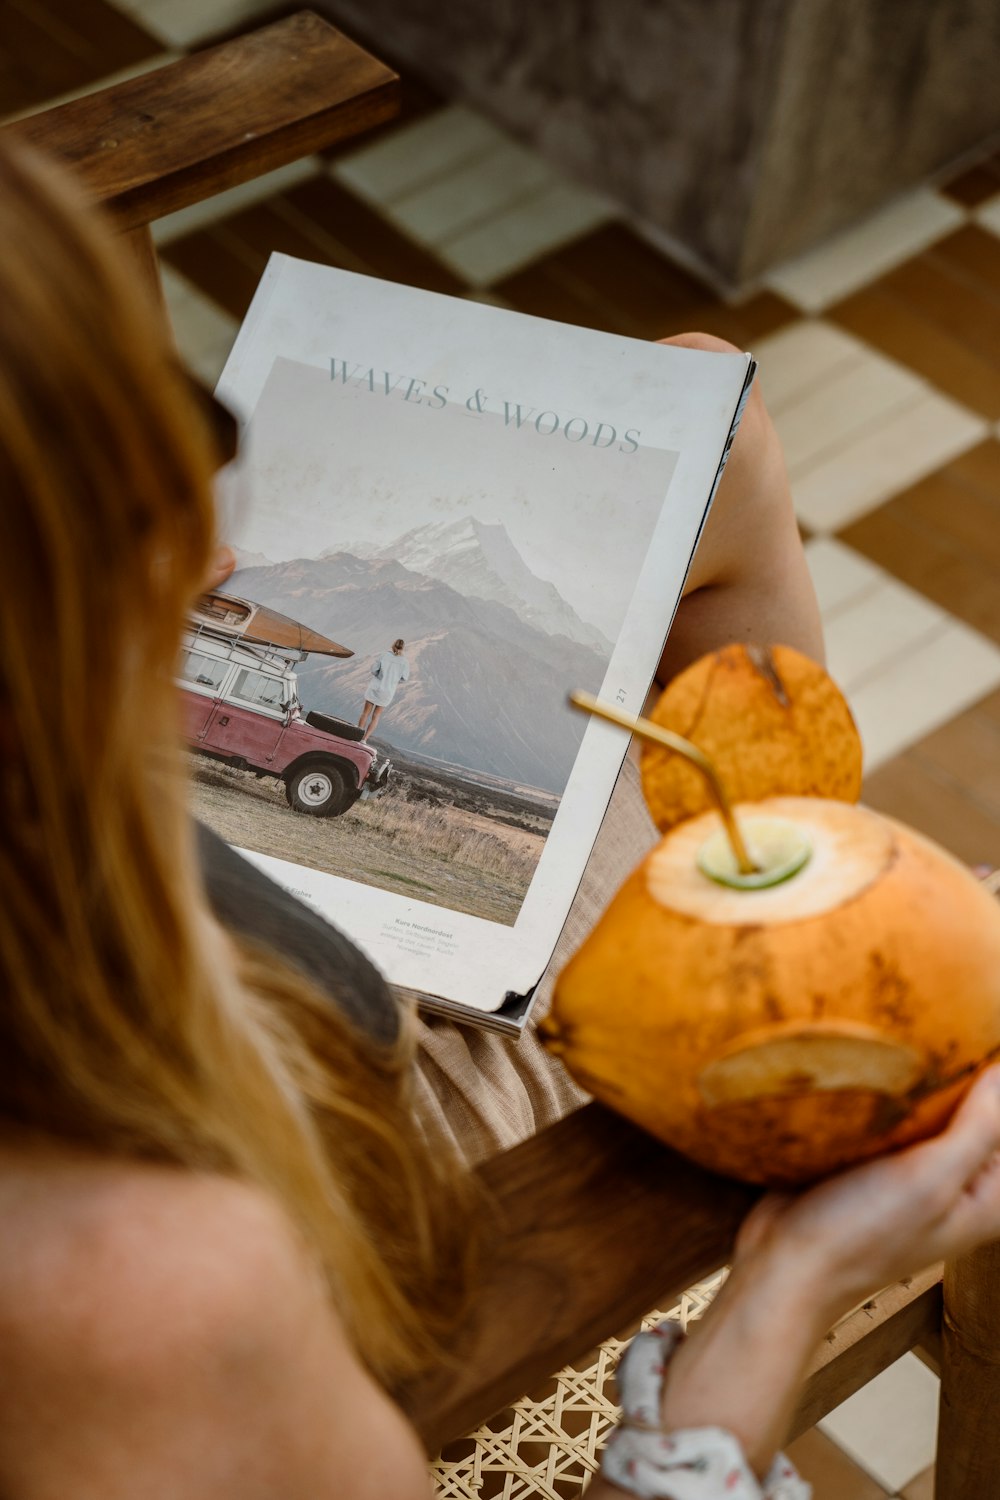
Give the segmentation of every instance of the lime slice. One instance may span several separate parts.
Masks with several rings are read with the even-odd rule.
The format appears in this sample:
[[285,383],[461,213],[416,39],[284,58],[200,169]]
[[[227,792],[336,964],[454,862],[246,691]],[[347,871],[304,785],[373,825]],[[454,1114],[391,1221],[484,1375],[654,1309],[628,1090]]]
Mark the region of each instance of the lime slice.
[[788,880],[805,866],[812,854],[812,842],[807,832],[799,825],[788,820],[774,817],[740,819],[740,828],[750,856],[758,868],[748,873],[741,872],[724,828],[720,827],[702,844],[697,855],[698,868],[709,878],[719,884],[736,889],[752,890],[768,888]]

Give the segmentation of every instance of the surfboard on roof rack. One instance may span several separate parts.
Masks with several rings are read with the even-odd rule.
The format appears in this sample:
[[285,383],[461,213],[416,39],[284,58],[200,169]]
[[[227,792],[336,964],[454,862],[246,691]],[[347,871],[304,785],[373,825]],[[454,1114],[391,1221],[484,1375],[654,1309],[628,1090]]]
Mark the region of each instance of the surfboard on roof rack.
[[238,637],[248,642],[293,650],[303,654],[314,653],[343,658],[353,657],[354,651],[287,616],[250,600],[230,595],[219,590],[201,595],[191,613],[192,621],[222,633]]

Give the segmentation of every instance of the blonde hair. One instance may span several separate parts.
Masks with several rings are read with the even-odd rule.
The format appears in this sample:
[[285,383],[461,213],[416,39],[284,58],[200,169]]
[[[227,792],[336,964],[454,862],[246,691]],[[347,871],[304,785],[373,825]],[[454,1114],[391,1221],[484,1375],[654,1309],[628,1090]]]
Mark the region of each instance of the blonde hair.
[[4,536],[0,556],[0,977],[0,1117],[104,1150],[240,1175],[276,1194],[322,1258],[337,1303],[362,1357],[383,1380],[395,1381],[438,1357],[470,1270],[464,1190],[451,1163],[423,1139],[409,1111],[410,1041],[379,1050],[295,973],[223,933],[206,906],[187,807],[177,696],[171,680],[183,619],[205,573],[214,543],[211,439],[152,309],[133,283],[111,235],[57,171],[20,150],[0,144],[0,495]]

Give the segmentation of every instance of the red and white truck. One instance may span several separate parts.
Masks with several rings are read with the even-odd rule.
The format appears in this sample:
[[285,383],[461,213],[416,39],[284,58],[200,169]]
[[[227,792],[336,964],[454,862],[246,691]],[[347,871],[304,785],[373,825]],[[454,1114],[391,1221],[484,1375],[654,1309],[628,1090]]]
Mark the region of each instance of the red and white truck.
[[315,816],[341,816],[359,799],[382,796],[388,783],[392,763],[364,740],[358,726],[315,712],[302,712],[294,667],[311,652],[344,657],[354,653],[293,620],[250,601],[219,593],[203,596],[184,633],[177,677],[181,692],[186,740],[191,750],[263,776],[273,776],[282,782],[291,808]]

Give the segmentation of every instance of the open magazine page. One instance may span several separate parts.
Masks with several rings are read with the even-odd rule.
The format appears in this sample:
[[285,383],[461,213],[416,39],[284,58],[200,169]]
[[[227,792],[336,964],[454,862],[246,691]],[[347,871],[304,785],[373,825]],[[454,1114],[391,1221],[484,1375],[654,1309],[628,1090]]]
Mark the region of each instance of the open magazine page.
[[248,422],[238,512],[227,519],[240,566],[193,635],[183,672],[191,708],[198,815],[350,935],[397,985],[488,1015],[536,984],[550,957],[598,831],[628,744],[625,733],[577,714],[565,702],[572,688],[586,688],[638,714],[676,607],[750,366],[749,358],[670,349],[423,292],[274,255],[220,381],[219,393]]

